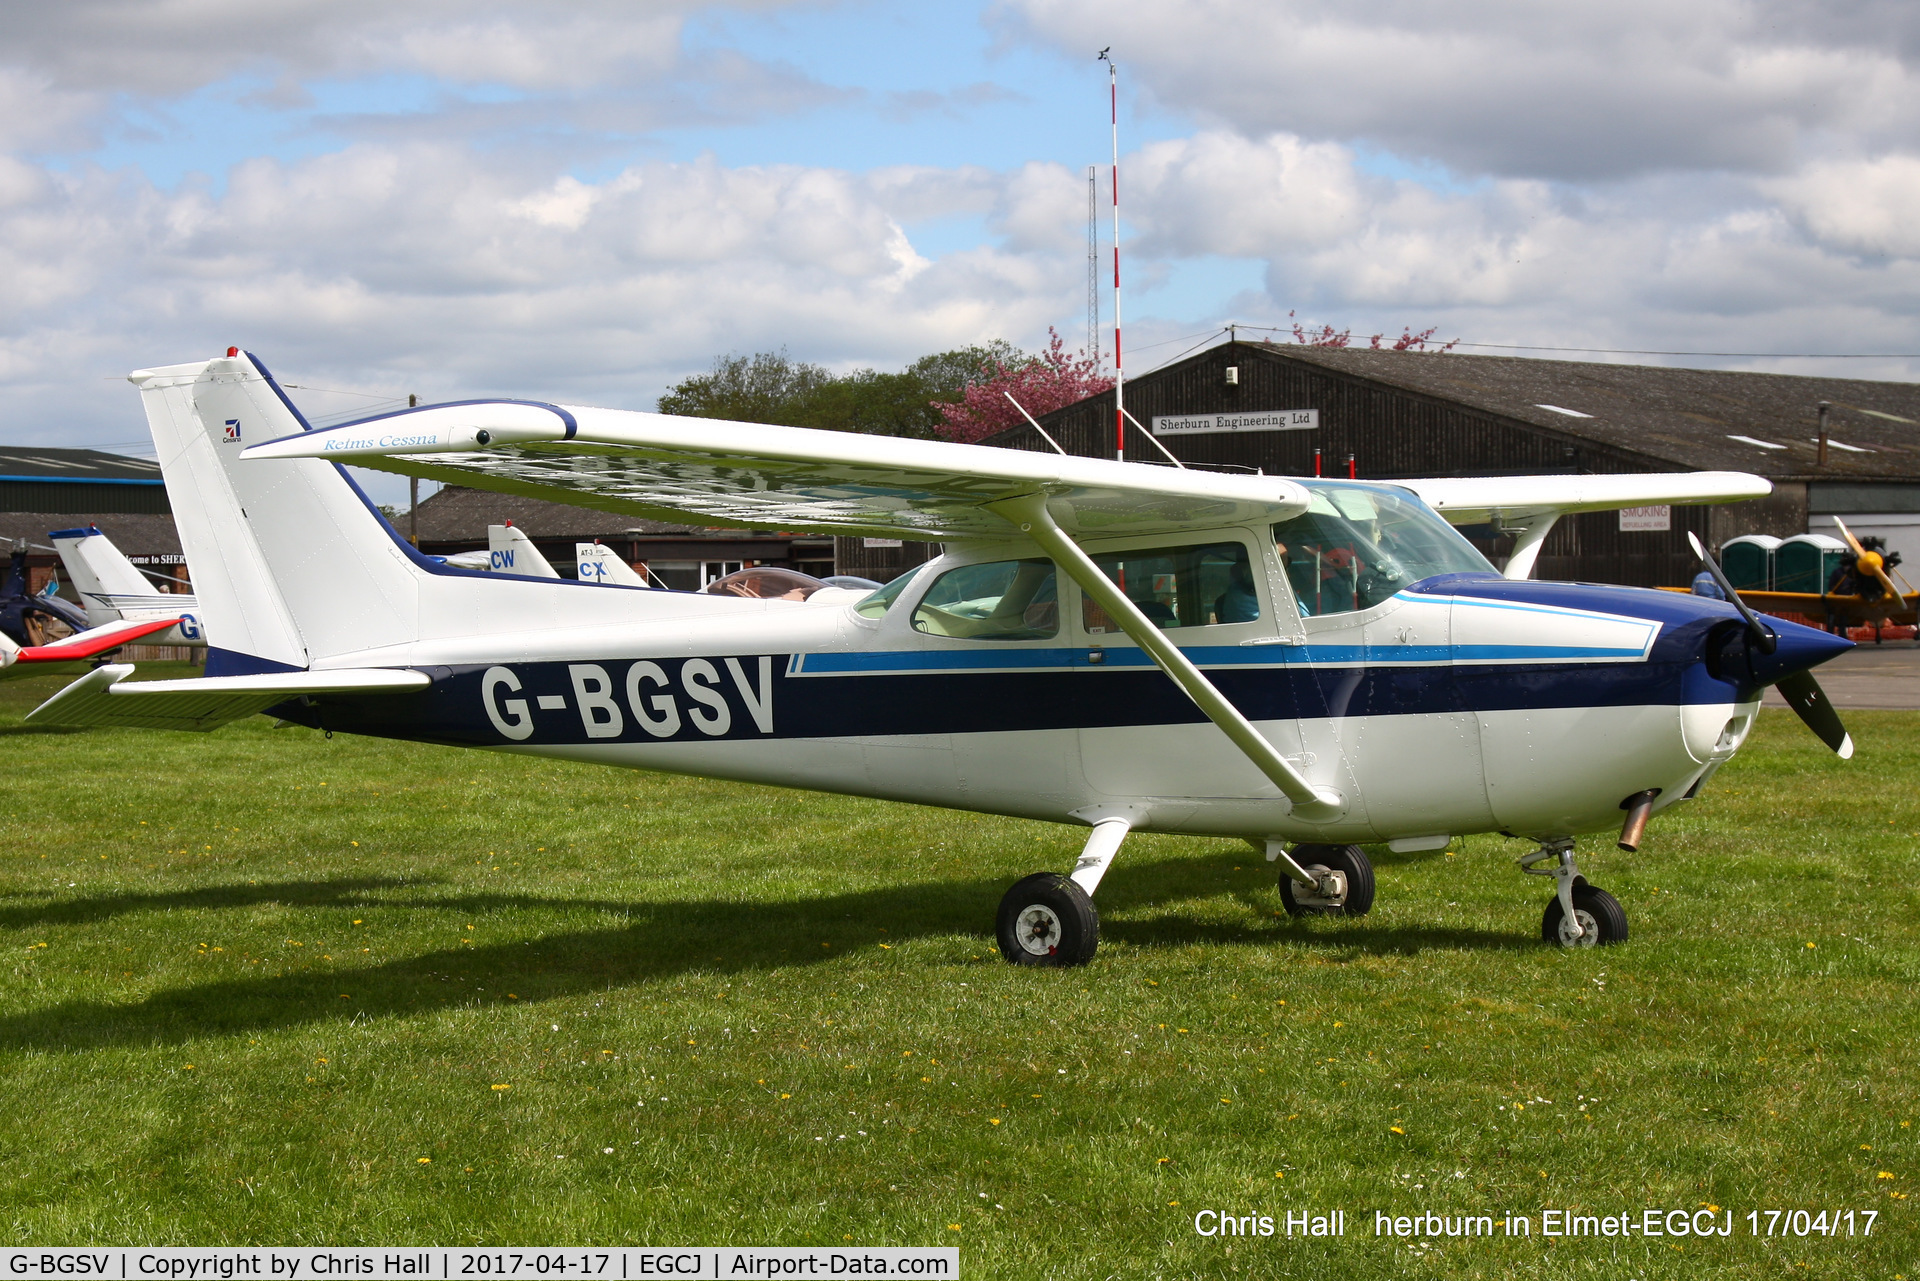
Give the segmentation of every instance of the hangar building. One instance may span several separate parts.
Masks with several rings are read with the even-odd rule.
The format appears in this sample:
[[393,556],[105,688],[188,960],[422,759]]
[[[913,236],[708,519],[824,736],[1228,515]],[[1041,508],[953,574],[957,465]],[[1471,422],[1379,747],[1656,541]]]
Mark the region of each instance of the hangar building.
[[[1740,372],[1230,341],[1126,382],[1125,408],[1177,457],[1190,464],[1298,475],[1322,474],[1377,479],[1470,475],[1735,470],[1764,475],[1776,488],[1768,499],[1734,505],[1583,514],[1562,520],[1545,543],[1535,576],[1652,586],[1688,584],[1697,567],[1684,539],[1690,529],[1715,546],[1739,534],[1835,533],[1831,516],[1840,515],[1856,533],[1884,535],[1909,565],[1920,564],[1920,384]],[[1042,416],[1041,423],[1068,452],[1091,457],[1114,457],[1113,396],[1109,392]],[[1486,526],[1462,530],[1499,565],[1513,540]],[[1165,461],[1145,432],[1130,423],[1125,445],[1129,461]],[[1043,451],[1049,448],[1029,426],[989,437],[988,444]],[[1829,405],[1824,449],[1819,440],[1821,402]]]
[[[184,581],[186,570],[163,479],[156,462],[82,448],[21,447],[0,447],[0,537],[10,546],[21,539],[45,548],[52,530],[98,525],[137,564]],[[54,552],[35,550],[28,557],[29,587],[35,591],[44,586],[59,563]],[[69,584],[62,584],[62,596],[77,600]]]

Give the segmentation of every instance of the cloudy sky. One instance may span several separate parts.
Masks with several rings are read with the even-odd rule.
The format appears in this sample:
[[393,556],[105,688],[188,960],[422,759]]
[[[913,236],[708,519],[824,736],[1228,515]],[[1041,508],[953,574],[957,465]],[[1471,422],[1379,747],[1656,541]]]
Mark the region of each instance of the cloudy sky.
[[[1224,323],[1283,325],[1289,315],[1363,333],[1429,327],[1469,343],[1754,353],[1920,353],[1920,7],[1879,0],[1644,0],[1337,4],[1282,0],[1013,0],[905,4],[577,0],[0,0],[0,442],[124,446],[145,434],[125,371],[245,346],[261,356],[317,416],[352,417],[414,392],[425,398],[502,394],[640,408],[721,352],[777,348],[836,367],[895,367],[926,352],[997,337],[1036,347],[1053,324],[1077,347],[1085,335],[1087,169],[1108,157],[1106,78],[1095,52],[1110,45],[1120,66],[1129,369],[1174,356]],[[1920,360],[1704,357],[1687,363],[1910,379]]]

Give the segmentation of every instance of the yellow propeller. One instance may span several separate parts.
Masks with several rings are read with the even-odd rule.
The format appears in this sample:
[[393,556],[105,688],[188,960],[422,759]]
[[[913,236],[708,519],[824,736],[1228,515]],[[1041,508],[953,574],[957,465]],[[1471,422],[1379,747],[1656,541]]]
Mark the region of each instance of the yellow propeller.
[[1891,601],[1904,604],[1904,596],[1895,586],[1885,570],[1883,557],[1878,553],[1866,550],[1837,515],[1832,518],[1855,555],[1857,571],[1870,574],[1880,582]]

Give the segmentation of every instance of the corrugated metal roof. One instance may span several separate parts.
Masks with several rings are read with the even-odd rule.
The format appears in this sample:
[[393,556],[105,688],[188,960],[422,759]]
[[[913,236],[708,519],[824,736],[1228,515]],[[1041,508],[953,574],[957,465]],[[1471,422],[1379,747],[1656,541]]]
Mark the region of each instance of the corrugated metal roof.
[[23,447],[0,447],[0,480],[63,483],[77,483],[163,485],[160,467],[156,462],[82,448],[43,448]]
[[0,542],[10,543],[22,539],[40,546],[50,545],[49,535],[56,530],[97,526],[123,552],[131,556],[180,555],[182,548],[173,517],[165,514],[89,513],[40,513],[0,512]]
[[[1681,468],[1742,470],[1777,479],[1920,479],[1920,385],[1866,380],[1521,358],[1240,343],[1232,347],[1254,356],[1299,362],[1494,413],[1528,424],[1638,452]],[[1828,462],[1816,465],[1817,405],[1830,401]],[[1195,358],[1219,359],[1219,348]]]

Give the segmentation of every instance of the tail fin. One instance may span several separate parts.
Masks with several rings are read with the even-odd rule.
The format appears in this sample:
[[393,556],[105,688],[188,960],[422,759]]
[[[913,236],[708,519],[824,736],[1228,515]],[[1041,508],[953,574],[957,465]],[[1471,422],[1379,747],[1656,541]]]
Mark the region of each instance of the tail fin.
[[251,356],[231,351],[226,358],[135,372],[131,377],[142,397],[208,632],[218,644],[209,653],[210,676],[300,669],[333,655],[410,642],[417,632],[418,575],[382,517],[340,467],[318,460],[237,462],[243,442],[272,439],[311,429],[271,377]]
[[[161,599],[163,594],[147,582],[121,551],[96,526],[53,531],[50,536],[68,576],[86,609],[91,627],[121,620],[129,600],[147,604]],[[184,600],[180,607],[191,608]]]
[[614,553],[613,549],[597,542],[589,543],[576,543],[576,559],[579,581],[586,583],[600,583],[642,588],[650,587],[645,579]]
[[492,572],[517,576],[556,579],[561,577],[526,533],[510,523],[488,526],[490,568]]

